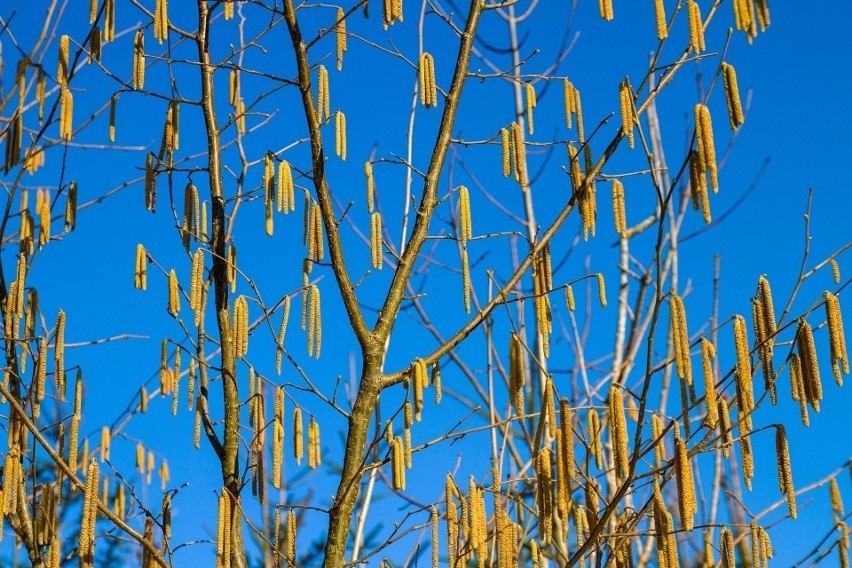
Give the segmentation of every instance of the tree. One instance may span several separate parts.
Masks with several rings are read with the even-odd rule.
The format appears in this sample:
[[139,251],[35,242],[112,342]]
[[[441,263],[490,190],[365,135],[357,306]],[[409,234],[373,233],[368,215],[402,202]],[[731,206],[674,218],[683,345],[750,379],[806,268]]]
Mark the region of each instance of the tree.
[[[736,283],[740,316],[720,299],[719,257],[711,279],[693,283],[684,276],[699,266],[680,251],[692,239],[726,230],[721,222],[748,194],[726,197],[726,160],[747,122],[734,64],[733,45],[760,41],[771,21],[767,1],[647,3],[641,42],[603,82],[573,71],[579,22],[612,43],[613,3],[601,0],[597,21],[585,5],[548,8],[512,2],[346,4],[200,0],[194,3],[91,1],[91,13],[71,13],[71,3],[50,0],[41,26],[18,25],[15,13],[4,15],[1,39],[10,87],[0,99],[6,197],[0,287],[5,342],[2,511],[33,566],[106,565],[132,553],[146,566],[182,565],[190,555],[227,567],[426,563],[451,565],[585,565],[703,565],[766,562],[772,523],[795,515],[803,493],[829,484],[833,522],[806,559],[848,554],[848,533],[834,462],[813,487],[795,487],[787,436],[800,417],[780,414],[788,378],[804,425],[819,408],[828,367],[839,386],[849,370],[839,297],[845,286],[837,264],[849,241],[815,261],[807,243],[782,305],[766,278]],[[781,500],[749,507],[756,462],[776,463]],[[669,144],[680,112],[688,114],[685,147]],[[688,86],[696,68],[698,93],[661,102],[664,94]],[[193,476],[192,461],[215,464],[216,471]],[[135,252],[134,290],[129,290],[129,257]],[[759,451],[768,436],[776,456]]]

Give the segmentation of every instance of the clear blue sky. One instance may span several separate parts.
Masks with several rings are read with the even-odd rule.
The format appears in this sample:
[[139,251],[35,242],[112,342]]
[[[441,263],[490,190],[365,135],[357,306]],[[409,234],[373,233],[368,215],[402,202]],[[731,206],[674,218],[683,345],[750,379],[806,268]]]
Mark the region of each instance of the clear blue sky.
[[[710,316],[713,255],[721,255],[720,314],[748,314],[758,275],[770,278],[779,311],[792,290],[802,259],[808,188],[814,188],[807,270],[850,241],[848,216],[852,205],[845,166],[852,151],[850,113],[846,111],[852,79],[849,3],[814,10],[774,1],[770,29],[749,46],[741,32],[733,35],[725,59],[737,67],[741,94],[750,101],[746,121],[720,175],[721,191],[711,199],[715,217],[731,210],[723,225],[695,236],[680,246],[680,289],[692,289],[686,301],[693,335]],[[116,150],[106,150],[106,117],[102,112],[76,141],[91,147],[70,149],[65,177],[79,182],[81,204],[134,179],[135,183],[96,206],[80,211],[77,231],[39,252],[27,282],[38,289],[48,327],[60,307],[68,313],[67,341],[72,344],[128,334],[133,338],[68,350],[68,365],[81,365],[87,382],[83,429],[95,444],[100,426],[115,421],[145,382],[155,389],[161,339],[184,337],[166,311],[166,279],[151,265],[147,293],[132,288],[133,253],[141,241],[164,269],[176,268],[184,283],[189,270],[168,201],[171,192],[180,215],[186,174],[175,174],[172,188],[161,175],[157,215],[145,212],[140,178],[146,152],[159,149],[165,102],[126,92],[119,98]],[[342,165],[326,143],[333,190],[362,232],[369,228],[364,202],[363,163],[372,154],[390,160],[406,154],[405,135],[415,70],[399,59],[376,54],[351,37],[343,73],[334,71],[334,41],[328,37],[312,49],[312,58],[323,57],[331,75],[331,107],[347,112],[349,157]],[[582,93],[587,131],[617,109],[617,83],[627,75],[637,83],[656,43],[651,2],[615,1],[615,21],[601,21],[595,1],[580,2],[571,31],[573,48],[554,74],[570,77]],[[175,543],[215,537],[215,491],[220,485],[218,466],[206,441],[199,452],[192,449],[192,417],[182,396],[178,417],[171,417],[171,400],[155,400],[148,414],[136,417],[113,444],[113,461],[132,483],[136,439],[169,461],[172,488],[189,483],[174,501]],[[827,335],[824,328],[817,332],[826,399],[806,430],[798,421],[798,407],[789,401],[788,373],[780,373],[779,406],[762,408],[754,417],[757,427],[782,421],[788,429],[796,486],[815,483],[850,458],[849,386],[837,388],[827,362]],[[275,217],[275,237],[263,235],[263,205],[258,199],[241,205],[236,231],[240,268],[254,280],[268,305],[300,287],[302,200],[298,194],[296,215]],[[295,300],[286,345],[322,389],[346,398],[351,371],[360,365],[330,271],[320,269],[325,335],[321,362],[307,361]],[[594,325],[585,356],[592,361],[611,352],[616,260],[607,184],[599,184],[598,236],[575,250],[556,276],[557,284],[582,277],[587,254],[591,271],[611,274],[609,313],[593,308]],[[480,434],[418,454],[408,480],[416,499],[428,504],[440,500],[445,472],[458,469],[460,485],[471,471],[482,481],[489,439]],[[718,56],[684,66],[674,84],[658,100],[669,164],[680,164],[692,126],[692,108],[716,71]],[[247,124],[252,129],[268,117],[269,125],[244,139],[248,159],[255,163],[268,150],[280,151],[306,134],[294,89],[288,88],[259,103]],[[309,474],[286,457],[292,499],[313,491],[321,507],[329,502],[344,421],[294,387],[289,392],[308,413],[321,417],[325,467]],[[455,137],[473,140],[491,138],[513,118],[509,83],[491,79],[468,84]],[[831,528],[826,487],[800,500],[800,519],[770,528],[779,566],[787,566],[805,554]],[[525,73],[543,74],[561,48],[568,4],[546,0],[522,30]],[[373,3],[369,21],[355,13],[348,29],[416,61],[419,4],[405,4],[405,21],[382,33],[379,6]],[[417,276],[437,325],[448,335],[464,322],[459,275],[434,268],[428,278]],[[466,164],[504,206],[520,212],[518,187],[500,176],[499,147],[461,149]],[[771,430],[755,436],[756,478],[745,505],[754,512],[779,499]],[[412,310],[404,310],[386,362],[393,372],[435,348],[434,340],[420,328]],[[544,226],[568,195],[564,151],[557,147],[535,189],[537,215]],[[74,82],[76,125],[102,107],[120,84],[92,67],[81,70]],[[397,246],[404,195],[404,169],[398,165],[376,165],[380,205]],[[124,34],[104,49],[104,65],[129,79],[132,31],[147,18],[128,3],[119,0],[117,30]],[[545,90],[538,81],[535,143],[575,136],[564,129],[560,82]],[[505,279],[509,265],[507,238],[472,243],[473,282],[480,300],[487,296],[486,267]],[[22,46],[31,46],[48,2],[6,0],[0,10]],[[262,40],[269,57],[250,49],[246,62],[267,72],[290,78],[294,68],[283,24]],[[434,14],[426,19],[423,46],[435,56],[439,87],[447,88],[456,41]],[[447,398],[439,409],[427,403],[425,424],[414,429],[415,444],[431,439],[469,415],[466,406]],[[303,386],[294,368],[286,364],[282,380],[274,376],[274,353],[268,329],[260,327],[248,353],[256,370],[272,380]],[[191,46],[175,44],[172,71],[183,98],[199,96]],[[520,230],[473,188],[474,232]],[[181,116],[179,159],[204,151],[200,113],[185,104]],[[634,223],[652,211],[652,188],[645,178],[626,178],[628,223]],[[425,169],[440,110],[417,111],[414,166]],[[358,291],[370,322],[390,278],[387,267],[381,275],[368,275]],[[354,281],[369,268],[369,250],[344,222],[344,240]],[[792,314],[807,312],[825,289],[836,289],[826,269],[805,283]],[[730,139],[721,87],[717,84],[709,103],[715,121],[717,155],[722,155]],[[370,518],[386,530],[405,503],[381,487]],[[59,183],[62,151],[53,147],[44,169],[22,183],[31,191]],[[57,29],[80,42],[87,29],[87,10],[68,6]],[[603,173],[617,174],[644,168],[642,152],[621,147]],[[480,379],[485,368],[483,335],[478,331],[459,350]],[[733,17],[726,1],[706,37],[710,53],[719,51]],[[8,35],[1,35],[3,93],[11,89],[18,57]],[[660,61],[673,61],[686,43],[686,22],[680,17]],[[176,565],[212,561],[211,545],[185,547],[175,555]],[[214,58],[224,58],[236,39],[234,24],[216,20],[214,28],[227,34],[212,45]],[[498,46],[505,42],[505,25],[493,11],[483,16],[482,32]],[[573,358],[557,328],[550,365],[555,369],[572,368]],[[174,24],[192,30],[196,20],[187,2],[172,2],[170,15]],[[165,64],[156,64],[147,72],[146,87],[165,92],[168,76]],[[475,187],[471,177],[458,165],[446,171],[441,193],[460,183]],[[332,20],[332,10],[311,10],[303,21],[307,35]],[[453,364],[445,364],[444,382],[473,398],[471,389]],[[226,187],[233,195],[240,161],[232,147],[226,156]],[[578,231],[576,218],[554,243],[555,256],[563,256]],[[221,72],[216,83],[220,122],[227,116],[227,73]],[[158,510],[161,493],[156,485],[135,484],[144,503]],[[734,361],[730,325],[719,334],[723,368]],[[243,93],[251,101],[271,84],[243,74]],[[458,263],[454,242],[446,241],[434,250],[436,262]],[[591,146],[599,152],[615,131],[617,119],[610,119]],[[383,397],[382,418],[386,418],[400,405],[398,387]],[[325,522],[324,514],[308,513],[306,533],[316,538]],[[449,209],[443,205],[430,233],[449,233]],[[7,245],[1,258],[7,275],[13,270],[16,247]],[[282,154],[297,165],[305,164],[305,144]],[[262,170],[255,166],[246,174],[245,191],[257,188]],[[703,228],[699,214],[688,214],[683,233]],[[414,540],[386,554],[400,565]],[[852,255],[839,257],[844,280],[852,273]],[[842,294],[847,329],[852,329],[852,303]],[[848,475],[842,475],[840,488],[849,505],[852,494]],[[505,312],[498,312],[497,331],[508,337]],[[148,28],[146,51],[162,55]],[[55,45],[45,59],[46,70],[55,70]],[[556,322],[568,317],[556,295]],[[646,263],[649,249],[637,244],[637,259]],[[472,71],[490,72],[482,60],[473,60]],[[200,172],[192,177],[204,194],[204,178]],[[503,68],[509,67],[506,55],[492,57]],[[815,325],[823,320],[821,308],[809,320]],[[243,394],[246,390],[246,366],[240,367]],[[8,555],[11,539],[5,539],[0,554]],[[238,293],[252,294],[244,280]],[[27,125],[37,126],[30,110]]]

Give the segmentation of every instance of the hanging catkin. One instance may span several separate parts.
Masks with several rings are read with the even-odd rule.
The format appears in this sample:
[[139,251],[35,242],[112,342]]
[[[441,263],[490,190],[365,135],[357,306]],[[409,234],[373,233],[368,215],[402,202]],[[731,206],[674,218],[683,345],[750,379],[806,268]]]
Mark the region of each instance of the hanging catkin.
[[136,33],[134,37],[133,50],[133,80],[132,85],[134,90],[140,90],[144,89],[145,71],[144,33],[144,31],[141,27]]
[[433,56],[427,52],[423,52],[420,57],[418,69],[420,98],[421,103],[425,108],[437,107],[437,91]]
[[689,0],[687,7],[688,11],[689,33],[689,47],[692,52],[699,54],[706,50],[705,42],[702,18],[699,6],[694,0]]
[[629,459],[628,436],[624,406],[623,395],[620,387],[612,385],[609,391],[608,403],[609,411],[611,442],[614,459],[615,469],[617,482],[620,483],[627,479],[629,472]]
[[347,49],[347,36],[345,15],[342,8],[337,7],[336,18],[337,22],[335,26],[336,36],[336,48],[337,70],[341,72],[343,65],[343,58],[344,54]]
[[634,123],[635,119],[633,105],[633,98],[632,91],[628,79],[624,79],[621,83],[619,89],[621,124],[621,131],[623,136],[627,138],[629,148],[634,149]]

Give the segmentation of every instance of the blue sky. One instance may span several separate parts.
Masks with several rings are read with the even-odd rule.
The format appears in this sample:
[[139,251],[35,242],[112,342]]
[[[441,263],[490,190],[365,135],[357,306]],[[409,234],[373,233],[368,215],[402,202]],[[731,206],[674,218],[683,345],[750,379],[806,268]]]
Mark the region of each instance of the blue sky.
[[[767,274],[780,307],[797,281],[805,239],[803,216],[813,187],[808,270],[851,241],[847,218],[852,202],[843,166],[852,152],[848,99],[852,70],[845,58],[852,46],[846,29],[852,7],[842,2],[829,13],[778,2],[772,4],[772,26],[749,46],[741,32],[732,36],[725,59],[736,66],[742,95],[750,101],[746,120],[720,174],[720,193],[711,197],[715,217],[731,210],[723,224],[680,245],[680,290],[689,289],[686,301],[692,335],[698,334],[711,314],[713,255],[721,256],[720,315],[748,314],[758,275]],[[38,289],[48,328],[59,307],[67,312],[69,344],[128,334],[130,338],[68,350],[68,364],[82,366],[87,381],[83,431],[96,438],[101,425],[114,423],[145,381],[155,389],[161,339],[184,337],[166,310],[166,279],[151,265],[147,293],[132,288],[133,253],[141,241],[163,269],[175,268],[185,283],[189,269],[169,203],[170,194],[180,215],[186,173],[160,178],[158,213],[146,213],[140,182],[145,153],[158,150],[166,102],[125,91],[119,99],[115,150],[106,147],[106,114],[100,113],[69,149],[65,177],[79,182],[81,204],[135,180],[103,203],[80,212],[77,231],[39,251],[27,281]],[[595,2],[580,2],[571,29],[566,28],[568,5],[545,0],[522,29],[525,74],[541,75],[557,56],[567,32],[574,46],[554,74],[569,77],[582,92],[587,130],[618,110],[617,84],[627,75],[635,84],[646,70],[648,54],[657,48],[651,2],[615,2],[615,21],[600,20]],[[406,155],[405,137],[416,70],[401,58],[378,53],[351,36],[343,73],[334,70],[334,38],[324,38],[310,53],[329,67],[332,108],[347,112],[349,157],[343,164],[334,155],[332,125],[324,128],[332,189],[356,227],[366,232],[370,221],[364,205],[363,163],[373,154],[390,162]],[[171,417],[169,399],[155,400],[148,415],[137,416],[113,445],[113,461],[121,471],[131,473],[137,439],[170,464],[172,488],[188,483],[175,500],[175,543],[214,536],[214,492],[219,486],[218,466],[208,446],[192,450],[192,417],[182,399],[178,417]],[[758,426],[781,422],[788,428],[796,486],[813,484],[849,459],[852,447],[841,433],[848,431],[849,387],[836,387],[827,362],[827,332],[816,332],[826,394],[820,414],[812,413],[810,428],[800,426],[797,406],[790,402],[787,371],[781,372],[778,407],[763,406],[754,417]],[[265,237],[261,200],[243,202],[235,231],[240,266],[271,304],[300,287],[302,200],[298,194],[296,215],[275,215],[275,237]],[[343,399],[359,361],[329,269],[315,271],[323,294],[324,347],[320,362],[307,361],[296,300],[285,345],[317,385]],[[726,1],[707,33],[708,58],[685,66],[658,102],[669,167],[681,164],[692,129],[692,109],[714,76],[732,17]],[[278,380],[273,371],[274,351],[269,331],[261,326],[252,340],[248,358],[260,374],[293,387],[288,391],[305,412],[322,420],[326,467],[310,474],[286,459],[292,499],[314,491],[320,506],[328,505],[344,421],[297,388],[304,385],[291,365]],[[499,145],[456,147],[464,160],[444,169],[440,197],[462,182],[472,188],[474,234],[522,229],[498,211],[477,188],[472,173],[502,206],[521,212],[518,185],[500,176]],[[599,184],[598,236],[575,248],[555,276],[557,282],[573,281],[589,271],[611,274],[609,311],[592,306],[586,360],[602,359],[612,350],[616,256],[607,184]],[[258,102],[247,122],[250,129],[269,122],[243,139],[248,160],[255,164],[270,149],[298,165],[305,164],[306,145],[291,146],[306,134],[294,89],[285,88]],[[108,79],[94,67],[82,69],[73,81],[76,124],[99,110],[129,77],[132,33],[147,17],[119,1],[117,41],[104,47],[104,65],[116,74]],[[489,446],[486,434],[420,452],[408,477],[416,499],[427,504],[440,500],[445,472],[457,469],[460,486],[470,471],[482,482]],[[414,280],[436,325],[448,336],[464,322],[460,274],[439,267],[459,263],[454,240],[426,244],[435,265]],[[511,88],[506,80],[469,80],[454,137],[470,140],[489,139],[514,118]],[[800,500],[800,519],[770,529],[780,566],[795,562],[831,528],[826,487]],[[404,21],[383,32],[374,6],[369,21],[355,13],[348,30],[417,61],[419,4],[407,2]],[[368,275],[369,249],[345,221],[342,231],[351,273],[370,323],[389,282],[390,270]],[[386,370],[397,371],[436,346],[411,309],[405,309],[391,341]],[[537,217],[544,227],[568,196],[564,150],[556,147],[533,191]],[[561,82],[537,81],[536,143],[575,138],[562,119]],[[756,478],[745,505],[754,512],[779,499],[771,429],[755,436]],[[375,165],[380,209],[398,247],[406,170],[397,163]],[[184,98],[198,97],[193,47],[174,43],[175,65],[152,64],[145,86],[165,93],[170,72]],[[487,267],[501,280],[509,275],[508,237],[472,242],[473,284],[480,300],[487,297]],[[285,28],[280,24],[246,55],[246,66],[292,78],[294,69]],[[448,86],[457,41],[434,13],[425,19],[423,46],[435,56],[438,86]],[[439,409],[427,403],[427,420],[414,431],[415,443],[424,443],[463,419],[468,427],[482,424],[463,403],[447,399]],[[32,45],[47,3],[10,1],[0,8],[22,46]],[[628,225],[645,217],[654,207],[653,189],[645,176],[625,178]],[[425,170],[440,111],[419,109],[415,117],[414,166]],[[183,105],[179,159],[204,152],[200,112]],[[791,314],[807,313],[826,289],[837,289],[825,268],[804,284]],[[717,152],[721,156],[730,140],[721,85],[716,85],[708,103],[714,118]],[[45,168],[22,182],[29,191],[59,183],[62,150],[51,148]],[[485,385],[484,334],[476,332],[457,351]],[[385,529],[406,503],[380,488],[371,514]],[[643,169],[642,152],[621,147],[603,172],[612,175]],[[214,59],[225,59],[237,39],[234,22],[215,21]],[[57,29],[80,42],[87,29],[87,13],[67,8]],[[674,61],[686,43],[686,24],[680,17],[659,61]],[[481,32],[496,45],[505,45],[505,23],[492,11],[482,18]],[[568,343],[556,330],[551,368],[570,369],[576,364]],[[12,86],[17,56],[8,35],[3,35],[3,92]],[[232,195],[239,183],[240,158],[232,146],[225,155],[226,191]],[[566,256],[580,226],[574,217],[553,243],[554,257]],[[444,383],[476,400],[460,371],[445,358]],[[334,11],[320,8],[299,16],[306,31],[329,25]],[[174,562],[209,561],[213,548],[205,544],[179,550]],[[271,87],[268,79],[244,74],[242,90],[248,101]],[[184,3],[172,2],[172,23],[190,30],[196,18]],[[217,75],[217,108],[222,124],[228,115],[226,71]],[[719,333],[723,368],[734,361],[730,324]],[[382,397],[382,419],[398,409],[402,395],[398,386]],[[615,132],[617,119],[609,119],[590,145],[598,153]],[[429,234],[449,234],[450,210],[444,202]],[[142,501],[157,509],[161,497],[158,486],[138,484]],[[312,539],[321,533],[325,516],[311,511],[306,517]],[[258,188],[262,168],[253,165],[245,176],[245,192]],[[688,213],[681,233],[690,234],[704,227],[699,214]],[[495,314],[495,333],[508,338],[506,311]],[[5,246],[2,259],[7,275],[14,265],[15,246]],[[649,239],[636,240],[638,261],[649,261]],[[386,554],[400,564],[414,539]],[[838,258],[845,281],[852,265],[848,253]],[[556,321],[565,322],[568,314],[554,296]],[[163,54],[147,29],[147,52]],[[55,68],[55,45],[46,53],[45,68]],[[852,490],[845,474],[839,487],[848,500]],[[262,26],[260,18],[248,21],[248,37]],[[486,63],[474,58],[470,70],[488,72]],[[509,67],[507,55],[488,56],[500,66]],[[191,178],[204,192],[204,177],[200,171]],[[808,321],[822,323],[822,307]],[[243,393],[248,369],[240,366]],[[244,280],[237,293],[252,294]],[[628,384],[642,377],[635,369]]]

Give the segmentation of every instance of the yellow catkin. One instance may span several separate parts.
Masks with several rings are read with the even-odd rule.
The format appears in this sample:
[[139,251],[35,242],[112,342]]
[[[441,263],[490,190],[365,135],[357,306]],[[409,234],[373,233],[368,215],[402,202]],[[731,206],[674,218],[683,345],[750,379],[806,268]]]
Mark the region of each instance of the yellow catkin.
[[706,49],[705,42],[702,18],[699,6],[694,0],[689,0],[687,6],[688,10],[689,30],[689,49],[698,55]]
[[371,257],[373,269],[381,270],[383,265],[382,258],[383,258],[382,239],[382,222],[381,215],[377,210],[371,214]]
[[297,524],[296,517],[293,509],[291,508],[288,514],[288,518],[285,533],[285,551],[287,566],[289,568],[296,568],[296,550]]
[[472,237],[472,227],[470,205],[470,200],[468,188],[464,185],[460,185],[458,190],[459,192],[459,239],[463,245]]
[[759,351],[760,358],[763,364],[764,374],[767,389],[770,393],[772,404],[776,403],[777,394],[774,382],[775,378],[773,364],[773,351],[777,329],[774,306],[770,284],[764,275],[758,278],[758,300],[755,304],[757,314],[761,320],[760,324],[761,336]]
[[599,303],[602,308],[605,308],[607,305],[606,290],[604,277],[603,273],[596,273],[595,276],[596,276],[598,293]]
[[791,381],[791,392],[793,400],[799,403],[801,420],[804,426],[809,426],[808,399],[805,390],[801,366],[801,358],[795,353],[790,357],[789,369]]
[[743,422],[740,418],[740,446],[742,457],[742,463],[743,477],[746,488],[750,491],[752,490],[752,482],[754,475],[754,458],[750,435],[743,430]]
[[147,254],[144,247],[140,242],[136,248],[134,280],[134,288],[141,290],[146,290],[147,286]]
[[630,464],[629,459],[628,436],[624,405],[623,394],[619,387],[613,385],[610,387],[608,400],[610,427],[611,442],[614,459],[615,469],[617,482],[620,483],[628,478]]
[[300,466],[301,462],[304,453],[304,443],[303,428],[302,413],[300,408],[296,407],[294,410],[293,419],[293,447],[294,457]]
[[201,323],[202,309],[203,275],[204,269],[204,260],[202,248],[198,248],[193,255],[192,259],[190,281],[190,307],[194,313],[194,325],[197,326]]
[[291,167],[287,161],[283,160],[279,163],[278,170],[278,180],[277,207],[279,212],[288,213],[295,210],[295,205],[294,186]]
[[738,86],[735,68],[731,65],[727,63],[722,63],[722,69],[723,83],[726,100],[730,126],[733,131],[737,130],[744,122],[744,115],[741,103]]
[[184,189],[184,218],[181,233],[184,247],[188,252],[192,237],[198,240],[200,231],[199,204],[199,197],[197,188],[193,183],[189,182]]
[[317,285],[310,285],[308,305],[308,355],[319,359],[320,355],[322,335],[321,318],[320,292]]
[[850,368],[839,300],[836,295],[826,290],[824,295],[830,346],[830,359],[835,379],[838,385],[842,386],[843,382],[841,374],[849,374]]
[[235,107],[237,103],[240,98],[239,89],[240,91],[239,71],[236,69],[232,69],[229,74],[229,104]]
[[93,460],[88,464],[86,471],[86,484],[82,511],[78,553],[81,568],[90,568],[94,566],[95,544],[95,528],[97,516],[99,481],[99,467],[97,461]]
[[[230,286],[231,293],[235,293],[237,280],[237,248],[233,243],[228,245],[227,254],[227,261],[226,272],[227,280]],[[193,267],[193,274],[195,269]]]
[[317,93],[317,98],[316,113],[318,122],[322,122],[330,117],[330,104],[328,73],[325,65],[319,65],[318,70]]
[[430,381],[435,390],[435,404],[440,404],[442,397],[442,391],[441,378],[440,365],[437,360],[432,367]]
[[715,384],[715,377],[713,369],[712,359],[716,357],[715,347],[712,342],[702,337],[701,345],[703,373],[705,392],[706,420],[708,427],[715,428],[718,422],[717,394]]
[[174,317],[177,317],[180,309],[179,288],[177,277],[175,270],[171,268],[168,278],[168,313]]
[[341,7],[337,7],[336,18],[337,22],[335,26],[336,38],[336,48],[337,70],[341,72],[343,65],[343,56],[347,49],[347,36],[345,15]]
[[512,173],[511,154],[511,149],[509,131],[505,128],[501,128],[500,133],[501,146],[502,164],[502,172],[504,177],[508,177]]
[[733,443],[733,435],[729,409],[727,401],[724,396],[718,398],[718,412],[720,419],[720,431],[722,438],[722,450],[725,457],[729,457],[730,447]]
[[818,412],[823,395],[818,363],[816,355],[816,350],[811,326],[803,319],[799,321],[796,338],[799,358],[801,362],[800,366],[805,397],[808,403]]
[[562,435],[562,442],[564,449],[565,460],[563,469],[560,473],[566,480],[566,484],[575,478],[574,445],[573,435],[572,416],[569,403],[567,399],[563,398],[560,401],[560,428]]
[[575,112],[575,101],[573,84],[567,79],[563,79],[563,102],[566,128],[571,129],[572,127],[572,117]]
[[246,297],[241,295],[234,301],[233,314],[233,324],[235,357],[240,358],[246,356],[248,345],[248,321],[249,317],[248,308],[248,303]]
[[463,248],[461,252],[463,285],[463,295],[465,311],[466,313],[470,313],[470,297],[471,293],[470,272],[467,249]]
[[67,87],[63,87],[60,91],[60,125],[59,123],[60,136],[63,140],[70,141],[73,133],[73,95]]
[[633,97],[631,88],[627,78],[620,83],[619,91],[621,124],[621,131],[623,136],[627,138],[629,148],[634,148],[634,122]]
[[531,83],[525,83],[525,91],[527,118],[528,134],[533,136],[534,130],[534,112],[533,112],[537,105],[536,94],[534,87]]
[[38,419],[40,412],[40,405],[45,396],[45,389],[47,360],[47,342],[45,338],[39,339],[38,358],[36,363],[35,380],[35,390],[33,404],[33,418]]
[[347,142],[346,137],[346,119],[343,111],[337,110],[335,114],[335,153],[341,160],[345,161],[346,159]]
[[840,269],[839,265],[836,260],[832,258],[828,262],[831,268],[832,272],[832,276],[835,284],[840,284],[841,280],[841,276]]
[[437,90],[433,56],[427,52],[423,52],[420,57],[418,68],[420,100],[422,105],[427,108],[433,107],[437,107]]
[[140,28],[136,33],[134,37],[133,62],[133,80],[132,84],[134,90],[140,90],[144,89],[145,71],[144,34],[144,30]]
[[794,490],[788,443],[785,432],[784,426],[780,424],[776,426],[776,436],[775,438],[776,446],[777,468],[780,492],[786,495],[790,517],[794,519],[797,517],[797,510],[795,498],[795,488]]
[[224,6],[223,11],[224,19],[227,21],[233,19],[234,15],[234,8],[235,0],[224,0]]
[[99,4],[98,0],[90,0],[89,24],[94,24],[97,19],[98,13],[98,4]]
[[405,453],[403,439],[397,435],[393,441],[391,452],[392,482],[392,487],[394,491],[401,491],[405,489]]
[[565,289],[565,297],[566,305],[569,310],[573,312],[576,308],[575,299],[572,286],[570,284],[566,284]]
[[284,343],[289,316],[291,300],[290,301],[290,296],[285,296],[283,301],[282,310],[282,318],[276,341],[276,374],[280,375],[284,348]]
[[756,0],[755,5],[756,17],[761,30],[764,31],[770,26],[771,21],[768,4],[768,0]]
[[246,130],[246,109],[244,99],[240,97],[236,102],[234,113],[234,120],[237,132],[240,135],[245,134]]
[[678,376],[689,385],[692,385],[692,371],[690,357],[690,349],[688,333],[688,328],[684,305],[682,300],[675,291],[672,291],[670,306],[670,319],[672,338],[674,347],[676,368]]
[[831,504],[832,512],[840,518],[843,514],[844,509],[838,484],[836,477],[832,477],[829,482],[830,504]]
[[110,459],[110,455],[111,435],[109,427],[105,426],[101,428],[100,449],[100,457],[101,461],[107,461]]
[[624,188],[622,182],[616,179],[612,183],[612,196],[614,223],[616,233],[621,237],[626,238],[627,234],[626,218],[624,192]]
[[525,147],[523,137],[523,133],[520,126],[517,122],[513,122],[510,127],[511,139],[511,144],[513,151],[514,174],[516,180],[524,191],[527,186],[526,160],[525,153]]
[[231,521],[230,500],[227,490],[223,490],[218,500],[217,521],[217,530],[216,553],[217,560],[216,564],[217,568],[222,568],[230,564],[229,560],[230,556],[230,540],[228,536]]
[[156,160],[156,156],[152,153],[148,153],[146,156],[144,188],[146,209],[153,212],[155,210],[156,202],[157,165]]
[[536,460],[536,471],[537,507],[539,523],[539,540],[543,543],[549,543],[552,537],[553,502],[552,479],[552,463],[551,452],[548,447],[544,447],[539,453]]
[[366,188],[367,210],[369,213],[373,213],[375,208],[375,182],[373,174],[372,162],[367,161],[364,166],[364,172],[366,180]]
[[437,509],[433,504],[430,510],[431,548],[432,568],[438,568],[440,555],[439,554],[439,517]]
[[314,469],[320,465],[321,461],[321,451],[319,425],[312,416],[308,426],[308,464],[309,468]]
[[54,377],[54,385],[57,397],[61,400],[65,400],[66,391],[65,364],[64,352],[65,342],[65,334],[66,316],[64,311],[59,310],[56,323],[54,341],[54,362],[55,366]]
[[62,35],[59,41],[57,75],[57,82],[61,88],[67,88],[70,71],[69,63],[70,55],[70,40],[68,35]]
[[735,374],[737,397],[737,405],[741,413],[746,415],[744,424],[747,431],[751,431],[751,419],[750,414],[754,407],[754,399],[752,377],[752,370],[750,361],[745,319],[737,314],[734,318],[734,335],[737,360]]
[[87,64],[90,65],[94,61],[100,62],[102,54],[102,35],[98,26],[94,26],[89,36],[89,52],[87,56]]
[[612,0],[599,0],[599,8],[601,17],[605,20],[609,21],[613,20],[614,16],[613,11]]
[[275,399],[273,429],[273,456],[272,479],[273,487],[277,489],[281,488],[281,471],[283,460],[283,443],[285,434],[284,425],[284,391],[282,386],[275,390]]
[[678,495],[678,502],[680,511],[681,521],[685,530],[691,531],[694,525],[694,517],[697,512],[697,506],[692,468],[691,463],[685,442],[677,435],[675,438],[675,467]]
[[662,420],[659,415],[653,413],[651,420],[652,434],[652,438],[654,441],[655,468],[659,469],[666,459],[665,445],[663,435],[664,425]]
[[603,461],[602,446],[600,437],[601,433],[601,427],[598,412],[593,408],[588,411],[587,417],[588,427],[588,439],[589,452],[595,459],[596,466],[601,470],[603,467]]
[[721,529],[720,542],[720,549],[722,557],[722,564],[723,568],[736,568],[735,549],[733,535],[729,529],[725,528]]
[[412,365],[411,372],[413,376],[414,419],[419,422],[422,417],[422,411],[424,404],[423,395],[423,391],[428,385],[427,365],[423,359],[417,358]]
[[202,401],[201,397],[198,397],[194,414],[193,445],[195,449],[200,449],[201,435],[202,418],[201,405]]
[[[709,110],[705,105],[699,103],[694,107],[694,112],[696,127],[696,136],[698,151],[701,155],[703,165],[710,177],[710,185],[714,193],[718,192],[718,176],[712,123]],[[696,2],[690,2],[692,6]]]
[[664,5],[663,0],[654,0],[655,18],[657,36],[660,41],[666,40],[668,33]]
[[517,334],[513,333],[510,339],[509,359],[510,363],[509,368],[509,387],[510,403],[520,418],[524,417],[524,396],[525,370],[524,366],[525,358],[522,342]]

